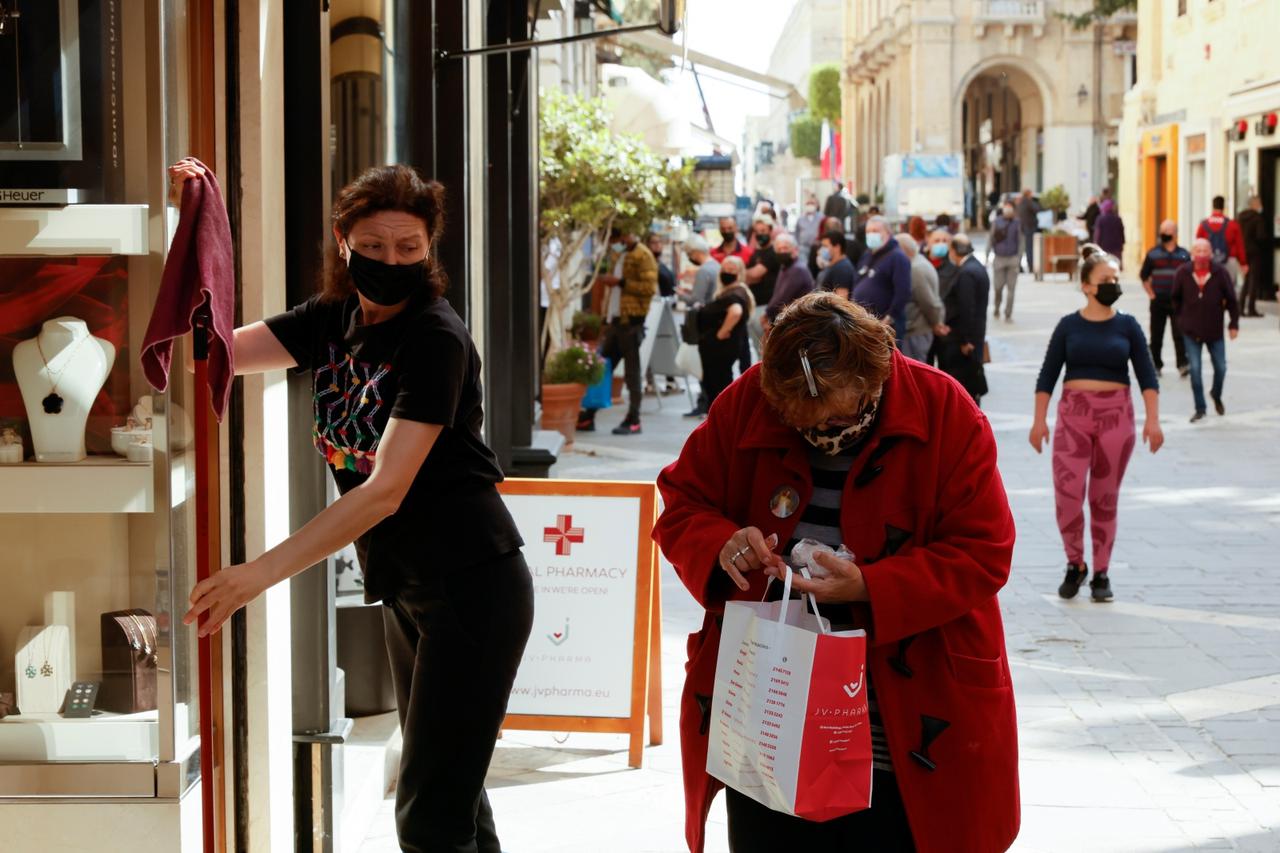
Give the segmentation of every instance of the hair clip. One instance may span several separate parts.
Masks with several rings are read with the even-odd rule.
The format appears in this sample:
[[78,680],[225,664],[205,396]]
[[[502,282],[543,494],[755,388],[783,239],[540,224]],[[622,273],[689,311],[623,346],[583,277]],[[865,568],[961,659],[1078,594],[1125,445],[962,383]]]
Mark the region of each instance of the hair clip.
[[801,349],[799,353],[801,364],[808,387],[810,396],[816,398],[819,394],[811,365],[808,358],[807,349]]

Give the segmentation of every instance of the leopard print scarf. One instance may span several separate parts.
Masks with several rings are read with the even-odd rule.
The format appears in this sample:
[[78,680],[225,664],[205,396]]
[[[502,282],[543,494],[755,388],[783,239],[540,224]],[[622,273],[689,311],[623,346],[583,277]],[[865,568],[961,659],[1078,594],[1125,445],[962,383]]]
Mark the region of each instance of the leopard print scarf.
[[880,398],[879,394],[863,405],[855,417],[853,423],[847,426],[822,428],[816,427],[801,429],[801,434],[806,441],[821,452],[831,456],[838,455],[860,443],[872,429],[876,420]]

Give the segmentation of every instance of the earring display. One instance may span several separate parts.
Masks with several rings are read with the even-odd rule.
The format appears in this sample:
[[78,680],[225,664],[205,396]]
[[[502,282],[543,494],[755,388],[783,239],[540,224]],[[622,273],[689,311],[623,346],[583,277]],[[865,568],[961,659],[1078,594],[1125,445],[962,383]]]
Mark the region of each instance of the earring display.
[[69,628],[63,625],[28,626],[20,631],[15,658],[15,671],[21,675],[16,680],[17,702],[26,714],[56,714],[62,706],[65,695],[72,682]]
[[97,704],[99,708],[120,713],[134,713],[156,709],[157,639],[155,617],[141,608],[105,613],[101,616],[103,678]]

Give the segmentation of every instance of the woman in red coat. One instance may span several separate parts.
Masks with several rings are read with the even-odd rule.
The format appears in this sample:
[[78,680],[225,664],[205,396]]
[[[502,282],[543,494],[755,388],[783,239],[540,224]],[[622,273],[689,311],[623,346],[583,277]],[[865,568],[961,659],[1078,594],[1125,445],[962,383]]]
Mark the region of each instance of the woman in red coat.
[[777,318],[761,361],[725,391],[658,482],[666,507],[654,535],[687,587],[707,611],[701,631],[690,636],[680,725],[686,796],[686,838],[693,853],[703,850],[705,819],[720,784],[705,773],[710,708],[723,608],[727,600],[761,600],[799,538],[846,545],[856,562],[822,556],[828,577],[794,583],[834,607],[836,627],[862,627],[868,632],[868,671],[872,697],[873,795],[871,808],[819,824],[769,810],[738,792],[727,792],[730,846],[734,852],[786,849],[991,853],[1008,849],[1019,828],[1016,719],[997,593],[1008,578],[1015,530],[996,463],[996,444],[986,417],[952,378],[897,353],[891,328],[852,302],[817,292],[794,302]]

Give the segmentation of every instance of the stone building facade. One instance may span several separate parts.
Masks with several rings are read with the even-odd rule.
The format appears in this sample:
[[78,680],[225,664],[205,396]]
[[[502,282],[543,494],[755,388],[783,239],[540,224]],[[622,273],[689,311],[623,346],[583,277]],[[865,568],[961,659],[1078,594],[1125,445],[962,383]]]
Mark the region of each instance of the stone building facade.
[[1136,15],[1125,12],[1083,30],[1076,30],[1058,14],[1080,12],[1092,4],[1087,0],[849,0],[845,24],[844,146],[846,170],[857,192],[875,196],[883,187],[882,162],[887,154],[961,153],[965,164],[965,218],[985,223],[990,195],[1027,188],[1041,191],[1061,183],[1068,192],[1073,209],[1083,208],[1089,196],[1115,181],[1118,130],[1125,92],[1133,80]]
[[1275,120],[1280,113],[1280,64],[1276,61],[1275,34],[1280,31],[1280,2],[1273,0],[1139,0],[1138,81],[1126,98],[1121,136],[1120,205],[1131,239],[1125,255],[1133,263],[1153,244],[1159,223],[1168,217],[1178,221],[1182,243],[1189,243],[1199,222],[1208,214],[1213,196],[1224,195],[1231,216],[1247,205],[1249,196],[1259,194],[1274,245],[1265,259],[1263,296],[1274,299],[1280,244],[1280,138]]

